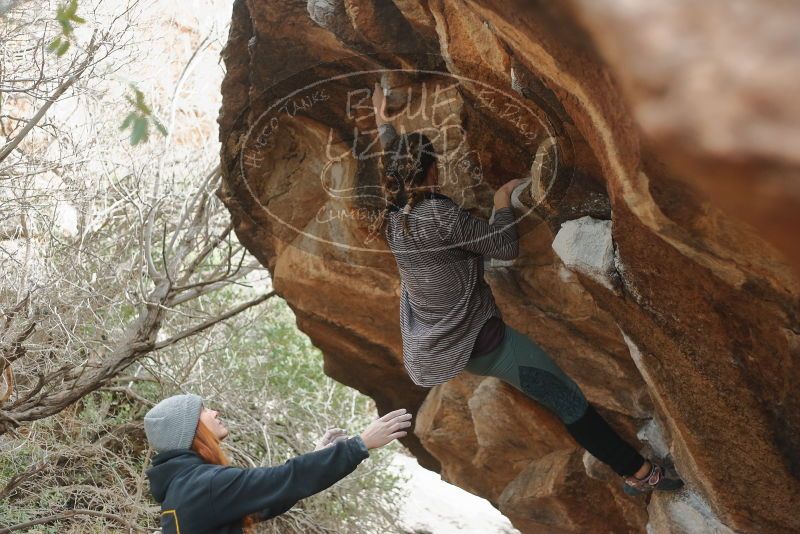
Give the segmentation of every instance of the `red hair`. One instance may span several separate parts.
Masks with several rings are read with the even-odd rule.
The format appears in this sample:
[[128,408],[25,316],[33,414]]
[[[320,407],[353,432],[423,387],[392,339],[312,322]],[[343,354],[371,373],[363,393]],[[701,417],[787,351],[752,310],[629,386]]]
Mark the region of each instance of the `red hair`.
[[[192,443],[191,447],[206,463],[218,465],[230,465],[229,460],[220,445],[220,441],[214,433],[201,421],[199,421],[197,427],[195,436]],[[255,523],[254,517],[249,515],[243,518],[241,525],[243,532],[246,534],[252,531],[252,527]]]

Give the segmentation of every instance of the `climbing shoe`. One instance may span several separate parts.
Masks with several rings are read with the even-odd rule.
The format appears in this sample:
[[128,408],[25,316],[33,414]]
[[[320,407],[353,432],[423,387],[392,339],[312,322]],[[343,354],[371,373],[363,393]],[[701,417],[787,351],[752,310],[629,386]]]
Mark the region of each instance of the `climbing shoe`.
[[647,492],[656,491],[674,491],[683,487],[684,483],[680,478],[668,478],[666,473],[664,467],[650,460],[651,466],[650,472],[641,479],[631,476],[625,478],[623,490],[630,495],[639,495]]

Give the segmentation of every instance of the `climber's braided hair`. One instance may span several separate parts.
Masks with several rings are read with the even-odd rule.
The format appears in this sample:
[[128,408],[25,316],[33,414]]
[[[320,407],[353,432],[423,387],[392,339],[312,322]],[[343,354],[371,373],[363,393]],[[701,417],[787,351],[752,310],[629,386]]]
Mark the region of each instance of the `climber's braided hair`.
[[394,207],[403,209],[402,222],[405,234],[409,235],[408,215],[415,204],[423,198],[426,187],[422,185],[430,167],[436,164],[436,155],[430,139],[422,133],[415,132],[409,134],[397,135],[386,148],[383,155],[385,180],[384,187],[384,195],[386,206],[381,218],[381,227],[385,221],[389,211]]

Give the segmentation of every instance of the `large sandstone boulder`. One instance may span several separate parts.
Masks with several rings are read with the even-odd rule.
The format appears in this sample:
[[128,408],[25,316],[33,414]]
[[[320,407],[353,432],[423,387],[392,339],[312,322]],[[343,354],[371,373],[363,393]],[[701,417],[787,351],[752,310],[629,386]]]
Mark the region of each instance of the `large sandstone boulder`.
[[[220,125],[224,182],[219,194],[233,215],[237,236],[272,273],[275,288],[295,311],[299,327],[324,351],[326,373],[374,398],[381,413],[402,406],[416,413],[415,433],[402,440],[424,466],[439,471],[445,479],[492,501],[524,532],[800,532],[800,241],[795,234],[800,225],[800,108],[795,94],[800,54],[798,6],[789,2],[627,2],[620,0],[572,0],[561,4],[526,0],[308,0],[236,0],[228,46]],[[522,253],[513,261],[486,261],[486,277],[508,324],[534,339],[570,374],[613,426],[645,452],[666,458],[687,482],[684,492],[633,499],[620,491],[620,479],[577,447],[553,415],[498,379],[464,374],[431,390],[415,386],[404,372],[398,318],[399,282],[396,264],[373,223],[382,205],[379,148],[368,94],[375,82],[386,86],[397,130],[427,132],[437,151],[442,190],[476,215],[489,218],[493,191],[510,178],[530,179],[530,185],[514,195]]]

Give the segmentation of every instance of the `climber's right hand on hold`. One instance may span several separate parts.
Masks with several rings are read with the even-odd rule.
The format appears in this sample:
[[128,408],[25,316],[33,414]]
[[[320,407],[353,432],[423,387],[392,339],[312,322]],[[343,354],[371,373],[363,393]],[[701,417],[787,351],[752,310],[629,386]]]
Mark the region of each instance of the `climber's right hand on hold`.
[[513,191],[517,186],[526,180],[521,179],[512,179],[499,188],[494,195],[494,204],[495,210],[510,206],[510,198]]
[[403,430],[411,426],[411,422],[412,414],[407,413],[406,409],[399,409],[388,413],[374,420],[360,435],[365,444],[368,449],[379,448],[391,442],[395,439],[406,436],[407,432]]

